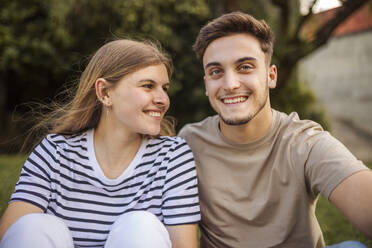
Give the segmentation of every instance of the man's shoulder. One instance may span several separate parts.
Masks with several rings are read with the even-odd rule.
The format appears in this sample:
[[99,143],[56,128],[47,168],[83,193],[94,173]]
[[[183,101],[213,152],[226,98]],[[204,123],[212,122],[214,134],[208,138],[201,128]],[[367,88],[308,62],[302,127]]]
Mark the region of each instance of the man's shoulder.
[[[338,150],[344,145],[334,137],[327,131],[323,129],[321,125],[314,121],[306,119],[300,119],[297,113],[293,112],[289,114],[281,113],[279,112],[281,120],[280,121],[279,135],[276,137],[281,140],[280,144],[283,144],[287,145],[291,152],[292,160],[296,160],[298,165],[304,163],[303,159],[307,159],[311,152],[313,157],[321,157],[324,152],[331,149]],[[303,162],[297,162],[301,160]]]
[[187,124],[179,131],[178,136],[185,138],[191,135],[191,136],[200,133],[204,133],[208,132],[213,131],[218,127],[218,117],[216,114],[215,116],[211,116],[207,117],[201,121],[193,123],[189,123]]
[[306,119],[301,119],[298,114],[297,112],[291,112],[290,114],[286,114],[286,113],[274,110],[272,110],[276,112],[278,124],[280,131],[284,133],[288,133],[296,136],[300,135],[306,135],[304,136],[318,134],[322,133],[326,133],[320,124],[312,120]]
[[[291,152],[292,156],[298,156],[302,157],[304,154],[308,154],[312,151],[318,151],[325,150],[329,148],[329,146],[338,146],[340,142],[336,139],[327,131],[323,129],[321,125],[314,121],[305,119],[300,119],[297,113],[293,112],[288,115],[284,113],[278,112],[278,123],[277,127],[275,131],[275,141],[278,145],[287,147]],[[313,149],[316,147],[318,149]]]

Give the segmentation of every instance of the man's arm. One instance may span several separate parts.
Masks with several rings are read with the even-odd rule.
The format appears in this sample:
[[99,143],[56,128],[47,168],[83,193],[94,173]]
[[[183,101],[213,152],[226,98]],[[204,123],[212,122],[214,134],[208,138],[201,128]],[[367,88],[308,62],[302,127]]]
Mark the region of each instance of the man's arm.
[[166,226],[167,231],[168,230],[172,244],[172,248],[196,248],[198,247],[197,236],[197,225],[195,224],[188,224],[186,225],[185,225]]
[[372,171],[360,171],[350,176],[340,183],[333,191],[330,195],[329,199],[341,212],[348,220],[362,232],[370,238],[372,238]]

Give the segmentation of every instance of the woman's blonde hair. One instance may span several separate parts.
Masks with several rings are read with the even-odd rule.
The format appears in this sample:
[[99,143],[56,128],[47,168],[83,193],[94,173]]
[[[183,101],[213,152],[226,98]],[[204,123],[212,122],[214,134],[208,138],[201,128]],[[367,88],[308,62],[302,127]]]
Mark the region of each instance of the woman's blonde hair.
[[[44,135],[51,133],[62,134],[76,134],[92,128],[96,128],[100,120],[102,109],[102,103],[97,99],[95,88],[95,83],[98,78],[104,78],[108,83],[114,84],[127,75],[145,67],[153,65],[162,64],[166,66],[170,78],[172,71],[171,61],[166,55],[157,45],[149,41],[138,41],[126,39],[120,39],[109,42],[101,47],[92,57],[82,74],[78,83],[76,92],[73,95],[72,99],[65,104],[59,104],[53,103],[52,109],[46,114],[42,114],[38,119],[38,123],[31,128],[29,136],[33,136],[37,133],[38,142],[42,139]],[[162,119],[160,135],[175,135],[174,126],[174,121],[169,118]]]

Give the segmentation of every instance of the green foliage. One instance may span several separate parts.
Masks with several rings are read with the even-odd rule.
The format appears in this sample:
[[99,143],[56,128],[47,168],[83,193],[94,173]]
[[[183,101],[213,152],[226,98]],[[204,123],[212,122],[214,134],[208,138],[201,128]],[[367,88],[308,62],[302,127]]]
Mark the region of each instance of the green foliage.
[[349,221],[340,213],[341,212],[324,197],[319,197],[316,213],[318,219],[327,245],[330,245],[342,242],[348,240],[354,240],[359,241],[363,243],[368,247],[372,247],[372,241],[351,225]]
[[[169,114],[178,120],[177,130],[188,122],[198,121],[213,113],[205,93],[203,82],[203,71],[201,62],[196,59],[192,50],[192,45],[201,27],[213,17],[211,4],[219,4],[225,1],[189,0],[75,0],[0,0],[0,73],[0,115],[4,117],[0,122],[0,141],[12,139],[15,146],[22,141],[22,136],[29,127],[22,123],[13,123],[11,116],[23,116],[29,112],[26,102],[34,101],[48,103],[63,89],[68,88],[78,79],[90,56],[107,41],[119,37],[125,37],[158,40],[173,60],[175,70],[170,91],[171,103]],[[271,1],[259,0],[253,2],[248,1],[239,1],[242,10],[264,19],[272,26],[276,34],[276,48],[273,60],[279,67],[279,76],[286,75],[292,65],[288,65],[286,59],[295,48],[288,38],[294,31],[293,23],[298,22],[299,14],[297,0],[291,0],[289,6],[292,11],[289,20],[288,30],[282,30],[283,17],[278,7],[274,6]],[[276,109],[286,112],[297,111],[301,118],[313,119],[328,128],[323,109],[315,105],[316,99],[310,89],[295,79],[288,83],[281,79],[282,89],[272,90],[272,103]],[[0,152],[14,151],[14,148],[3,142],[0,146]],[[57,99],[62,100],[67,96],[60,94]]]
[[[90,55],[106,42],[113,39],[123,37],[158,40],[173,59],[176,72],[173,77],[170,93],[172,104],[169,114],[177,118],[180,126],[188,122],[199,120],[211,111],[202,86],[202,70],[193,53],[191,46],[200,28],[210,17],[209,8],[203,0],[112,0],[108,1],[92,0],[72,0],[62,1],[52,0],[48,1],[40,0],[0,0],[0,65],[0,114],[5,117],[0,121],[1,140],[9,140],[9,133],[7,129],[11,126],[7,120],[11,120],[11,115],[22,116],[30,110],[24,103],[35,101],[47,103],[57,95],[62,89],[71,87],[71,83],[77,80]],[[16,123],[20,128],[14,131],[22,135],[27,130],[23,124]],[[1,143],[0,151],[12,151],[8,144]],[[58,95],[58,100],[64,100],[66,95]],[[12,136],[18,136],[12,132]]]
[[[12,1],[8,0],[1,0],[0,19],[0,97],[3,99],[0,102],[0,114],[3,120],[0,122],[1,134],[0,139],[4,142],[4,136],[8,135],[10,130],[5,128],[12,126],[5,121],[11,120],[11,115],[17,105],[24,102],[36,99],[40,100],[55,95],[60,85],[61,80],[64,80],[67,67],[71,64],[70,53],[66,53],[71,44],[71,38],[67,35],[63,35],[59,23],[60,17],[56,14],[60,11],[53,8],[61,5],[53,5],[59,1],[21,0]],[[16,135],[23,134],[25,130],[19,129]],[[26,111],[21,106],[18,110],[22,113]],[[4,147],[8,149],[7,143]]]
[[302,82],[297,79],[297,76],[290,79],[291,81],[278,91],[275,89],[272,90],[272,95],[271,99],[273,108],[278,109],[286,113],[297,112],[301,119],[309,119],[317,122],[322,125],[325,130],[330,130],[330,124],[326,113],[324,108],[319,104],[315,95],[306,82]]

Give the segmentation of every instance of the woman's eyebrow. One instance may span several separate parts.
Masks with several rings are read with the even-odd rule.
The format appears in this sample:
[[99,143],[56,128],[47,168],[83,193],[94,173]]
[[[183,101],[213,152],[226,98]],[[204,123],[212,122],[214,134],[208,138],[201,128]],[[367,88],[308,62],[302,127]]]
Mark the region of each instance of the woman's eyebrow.
[[155,83],[157,82],[152,79],[142,79],[137,82],[148,82]]
[[207,64],[206,63],[205,69],[209,68],[208,67],[214,66],[218,66],[222,65],[218,62],[211,62]]
[[[137,82],[142,83],[148,83],[157,84],[161,84],[156,81],[152,79],[142,79]],[[170,82],[165,82],[167,83],[163,83],[162,85],[170,85]]]

